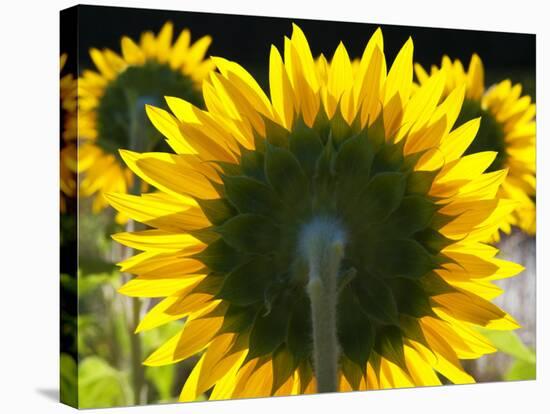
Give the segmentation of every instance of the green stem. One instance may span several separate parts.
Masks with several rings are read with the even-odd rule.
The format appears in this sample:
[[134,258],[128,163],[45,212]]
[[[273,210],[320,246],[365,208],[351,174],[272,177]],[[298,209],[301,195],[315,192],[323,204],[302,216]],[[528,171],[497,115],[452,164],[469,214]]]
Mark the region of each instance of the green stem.
[[[131,370],[134,404],[141,404],[144,391],[145,381],[145,371],[142,363],[143,357],[143,353],[140,335],[135,334],[135,329],[140,322],[141,304],[140,298],[134,297],[129,298],[130,304],[130,320],[128,325],[129,329],[131,360]],[[145,129],[144,114],[144,105],[139,103],[139,99],[132,97],[128,97],[128,105],[130,109],[129,144],[129,149],[133,151],[140,151],[146,143],[144,133]],[[129,193],[136,195],[140,194],[141,188],[141,182],[135,175],[133,183]],[[126,225],[126,231],[131,232],[135,231],[135,222],[129,219]],[[133,256],[133,248],[127,248],[127,257]]]
[[345,236],[340,224],[328,218],[317,218],[307,225],[304,229],[301,236],[301,253],[307,262],[308,266],[308,279],[307,291],[310,297],[313,333],[313,360],[317,384],[317,393],[336,392],[338,388],[338,364],[340,351],[337,335],[337,316],[338,278],[340,267],[340,263],[343,257],[345,244]]

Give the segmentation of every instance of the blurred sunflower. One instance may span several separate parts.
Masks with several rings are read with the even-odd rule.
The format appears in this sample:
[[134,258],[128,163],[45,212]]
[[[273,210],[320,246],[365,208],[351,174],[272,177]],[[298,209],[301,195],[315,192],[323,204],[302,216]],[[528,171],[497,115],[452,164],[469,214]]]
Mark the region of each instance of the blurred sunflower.
[[[481,116],[481,123],[476,137],[464,153],[468,154],[484,151],[497,151],[497,156],[487,171],[508,169],[508,174],[498,193],[499,197],[516,201],[516,208],[501,223],[499,230],[509,235],[511,227],[516,226],[532,236],[536,231],[536,207],[535,203],[536,189],[536,151],[535,147],[536,127],[535,115],[536,107],[528,95],[522,96],[522,84],[513,85],[509,78],[485,90],[483,63],[477,54],[473,54],[467,72],[459,60],[452,61],[448,56],[443,56],[441,67],[432,66],[430,75],[419,65],[415,64],[415,71],[420,84],[426,83],[430,77],[442,71],[446,73],[446,82],[443,97],[447,96],[457,86],[466,85],[466,98],[456,123],[458,124]],[[498,229],[490,238],[496,242],[501,238]]]
[[272,45],[269,66],[270,98],[265,94],[250,74],[237,63],[213,57],[219,72],[212,72],[202,85],[206,109],[202,111],[183,99],[166,97],[171,113],[149,105],[146,113],[176,153],[121,151],[122,157],[132,171],[160,191],[143,195],[107,194],[108,200],[117,210],[153,228],[113,235],[114,240],[143,252],[120,263],[122,271],[139,275],[119,289],[121,293],[136,297],[164,297],[143,319],[135,331],[142,332],[185,317],[184,328],[144,361],[148,367],[175,363],[200,353],[200,358],[183,387],[180,399],[188,402],[206,392],[210,399],[221,399],[441,384],[443,377],[456,384],[475,381],[463,369],[459,359],[473,359],[496,350],[473,327],[507,330],[519,327],[512,317],[490,302],[502,291],[491,281],[516,275],[523,267],[494,257],[498,250],[482,242],[514,208],[512,202],[494,197],[506,175],[505,169],[484,173],[498,155],[492,151],[462,156],[480,126],[477,118],[451,130],[463,103],[464,87],[455,88],[441,104],[446,79],[444,71],[410,94],[413,87],[413,43],[409,38],[387,72],[381,30],[377,30],[366,46],[355,75],[344,44],[338,46],[322,77],[303,32],[294,24],[291,39],[284,37],[284,60]]
[[[156,37],[151,31],[143,32],[138,45],[126,35],[121,40],[122,55],[108,49],[100,50],[92,48],[89,53],[98,71],[85,70],[79,80],[78,89],[79,104],[78,121],[78,136],[85,141],[79,148],[79,172],[85,173],[80,185],[80,194],[85,197],[94,197],[92,208],[95,213],[108,206],[103,195],[108,192],[128,192],[133,184],[132,175],[122,164],[117,151],[121,147],[140,151],[153,149],[159,140],[159,135],[146,119],[144,104],[164,105],[163,96],[173,92],[198,105],[202,103],[200,88],[202,80],[213,67],[212,61],[203,59],[211,42],[210,36],[204,36],[191,45],[190,30],[184,29],[173,44],[173,24],[167,21]],[[116,221],[125,222],[125,217],[119,214]]]
[[[76,137],[77,99],[77,82],[73,74],[68,73],[61,76],[60,83],[61,126],[60,159],[60,210],[62,213],[66,212],[67,206],[67,198],[75,197],[76,193],[76,145],[74,141]],[[66,63],[68,55],[64,53],[60,58],[60,73],[62,73]]]

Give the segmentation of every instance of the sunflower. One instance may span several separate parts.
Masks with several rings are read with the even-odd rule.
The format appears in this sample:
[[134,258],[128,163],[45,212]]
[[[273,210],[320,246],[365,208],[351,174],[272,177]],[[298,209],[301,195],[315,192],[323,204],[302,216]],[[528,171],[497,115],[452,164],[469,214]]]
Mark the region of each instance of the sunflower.
[[[75,172],[76,146],[73,140],[76,138],[77,90],[77,82],[73,74],[67,73],[60,78],[60,107],[62,123],[61,126],[60,155],[60,210],[63,214],[67,209],[67,199],[75,197],[76,193],[76,177]],[[60,58],[60,73],[62,73],[67,61],[67,54],[63,53]]]
[[513,209],[513,202],[494,197],[506,175],[505,169],[485,173],[498,154],[489,151],[463,156],[481,121],[474,119],[452,130],[464,99],[464,86],[457,87],[439,104],[445,84],[444,71],[411,93],[413,86],[413,40],[408,39],[387,72],[380,29],[369,40],[355,74],[344,44],[338,46],[323,78],[301,29],[294,24],[291,38],[285,38],[283,57],[272,45],[269,63],[270,98],[265,94],[251,75],[237,63],[220,58],[213,58],[219,72],[212,72],[202,86],[207,110],[200,110],[184,99],[165,97],[172,113],[149,105],[146,110],[151,121],[166,138],[174,153],[120,151],[129,168],[158,191],[141,195],[107,194],[110,205],[151,228],[113,235],[114,240],[142,252],[120,263],[122,271],[139,275],[119,289],[126,296],[163,298],[144,317],[135,331],[140,332],[185,318],[183,329],[143,361],[148,367],[172,364],[200,354],[179,398],[189,402],[206,392],[210,399],[222,399],[323,392],[474,382],[461,366],[460,359],[473,359],[496,350],[474,327],[503,330],[519,327],[512,317],[490,302],[502,291],[492,281],[517,274],[523,267],[494,257],[498,250],[482,242]]
[[[481,60],[477,54],[473,54],[467,72],[459,60],[452,61],[448,56],[443,56],[440,68],[432,66],[430,76],[419,64],[414,65],[419,84],[424,84],[428,79],[441,71],[446,73],[446,82],[443,97],[447,96],[457,86],[464,85],[466,89],[466,98],[456,123],[458,124],[481,116],[481,123],[476,137],[464,153],[468,154],[484,151],[497,151],[497,156],[487,171],[507,169],[508,174],[498,193],[499,197],[514,200],[517,206],[501,223],[499,230],[506,234],[510,234],[512,226],[516,226],[531,236],[536,233],[536,207],[535,203],[536,187],[536,152],[535,147],[536,125],[535,117],[536,108],[529,95],[522,95],[522,84],[513,85],[509,78],[485,90],[484,69]],[[490,238],[496,242],[501,238],[498,229]]]
[[[131,148],[135,150],[152,150],[160,137],[147,121],[144,111],[144,104],[163,105],[163,96],[173,92],[196,104],[201,104],[200,87],[202,80],[213,67],[212,62],[204,58],[212,39],[207,35],[192,44],[190,31],[185,28],[173,44],[173,24],[167,21],[156,36],[150,31],[142,33],[139,45],[125,35],[121,40],[121,55],[109,49],[99,50],[94,48],[90,49],[90,56],[98,71],[85,70],[79,80],[78,91],[79,100],[78,127],[79,137],[84,141],[79,149],[79,172],[86,174],[80,184],[80,194],[85,197],[94,197],[92,210],[97,213],[108,205],[102,195],[107,192],[128,192],[133,185],[132,174],[122,165],[117,148]],[[123,223],[126,219],[120,214],[116,219]]]

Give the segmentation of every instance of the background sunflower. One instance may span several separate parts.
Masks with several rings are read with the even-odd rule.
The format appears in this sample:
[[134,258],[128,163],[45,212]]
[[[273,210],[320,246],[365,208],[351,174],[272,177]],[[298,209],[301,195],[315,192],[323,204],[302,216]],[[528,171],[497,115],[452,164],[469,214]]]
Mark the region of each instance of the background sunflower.
[[67,199],[76,197],[76,143],[75,145],[76,133],[77,103],[77,81],[73,73],[64,73],[65,65],[67,61],[67,54],[63,53],[60,58],[60,71],[61,75],[60,84],[60,112],[61,128],[60,151],[60,209],[63,214],[67,209]]
[[[513,200],[517,203],[515,208],[499,228],[504,234],[510,234],[512,226],[516,226],[530,235],[534,235],[536,230],[536,209],[535,205],[536,187],[535,173],[536,169],[536,158],[535,141],[536,127],[535,118],[536,108],[529,95],[522,95],[522,87],[520,83],[513,84],[509,78],[486,88],[483,64],[479,56],[474,53],[466,71],[460,60],[452,60],[447,56],[442,57],[441,67],[431,66],[430,76],[419,64],[415,65],[416,75],[422,85],[432,76],[444,71],[446,77],[445,96],[455,87],[463,84],[466,88],[466,99],[457,122],[463,122],[481,115],[481,125],[476,138],[466,151],[472,153],[486,150],[497,151],[498,155],[489,168],[493,170],[504,168],[508,169],[508,174],[499,192],[499,197]],[[497,242],[500,238],[498,230],[491,238]]]
[[[121,165],[117,152],[117,148],[132,148],[138,150],[151,150],[158,142],[158,136],[145,120],[144,104],[162,104],[161,97],[168,93],[176,93],[199,105],[199,92],[202,80],[212,67],[212,63],[204,58],[211,41],[211,36],[204,36],[192,44],[190,30],[184,29],[173,43],[173,24],[167,21],[156,36],[150,31],[142,32],[138,45],[129,37],[123,36],[120,42],[121,55],[109,49],[90,48],[90,56],[97,70],[84,70],[78,82],[78,135],[83,141],[79,149],[79,171],[84,177],[80,183],[80,196],[95,197],[91,209],[96,213],[107,206],[103,196],[107,191],[127,192],[132,186],[132,175]],[[124,222],[125,218],[119,214],[117,221]]]

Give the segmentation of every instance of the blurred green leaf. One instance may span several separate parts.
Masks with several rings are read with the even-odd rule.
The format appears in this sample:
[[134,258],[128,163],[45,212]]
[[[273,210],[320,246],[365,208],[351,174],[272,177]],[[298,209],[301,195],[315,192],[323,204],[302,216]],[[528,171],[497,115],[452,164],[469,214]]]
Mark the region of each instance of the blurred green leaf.
[[76,407],[78,403],[78,397],[77,386],[78,388],[77,377],[78,373],[77,366],[73,358],[69,354],[61,353],[60,358],[60,400],[64,403],[74,407]]
[[173,383],[175,376],[175,370],[173,365],[165,365],[167,366],[151,367],[146,367],[145,375],[147,380],[153,384],[157,391],[159,395],[159,401],[166,402],[170,401],[172,398],[172,391]]
[[79,270],[78,279],[78,293],[80,297],[85,296],[89,294],[94,290],[103,284],[109,281],[113,274],[108,273],[92,274],[84,276]]
[[485,336],[498,350],[516,358],[517,359],[528,363],[535,364],[536,360],[536,356],[534,351],[528,348],[514,331],[496,331],[483,329],[482,332]]
[[[177,396],[173,396],[174,382],[176,379],[176,366],[171,365],[156,367],[147,367],[145,372],[146,378],[155,388],[158,394],[158,398],[159,402],[167,402],[174,401]],[[182,324],[178,322],[164,325],[156,329],[142,332],[140,336],[142,342],[144,355],[149,355],[166,341],[175,335],[178,331],[182,329]]]
[[80,363],[78,379],[79,399],[79,408],[94,408],[118,406],[130,404],[131,400],[131,391],[128,379],[128,374],[120,372],[112,367],[105,361],[98,357],[93,356],[82,359]]
[[159,327],[151,330],[145,331],[139,334],[142,339],[143,348],[145,354],[149,354],[155,350],[182,329],[183,325],[181,322],[177,321],[177,322],[166,324]]
[[509,381],[524,380],[529,380],[536,379],[536,364],[522,360],[517,359],[512,365],[509,369],[504,376],[504,379]]
[[60,281],[63,288],[69,292],[72,293],[76,294],[78,289],[77,282],[76,278],[73,277],[68,274],[61,274],[60,277]]
[[536,355],[535,351],[526,346],[518,335],[513,331],[496,331],[484,329],[480,329],[483,335],[500,351],[513,357],[514,361],[508,370],[504,375],[503,379],[511,381],[518,380],[530,380],[536,378]]

